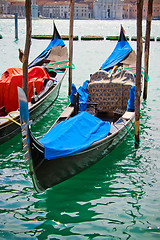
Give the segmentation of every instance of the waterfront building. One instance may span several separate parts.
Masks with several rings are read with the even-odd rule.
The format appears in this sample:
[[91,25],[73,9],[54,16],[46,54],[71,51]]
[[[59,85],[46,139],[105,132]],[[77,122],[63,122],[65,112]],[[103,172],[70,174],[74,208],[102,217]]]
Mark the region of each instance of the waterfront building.
[[38,17],[38,5],[36,4],[36,0],[32,0],[32,4],[31,9],[32,18],[37,19]]
[[[18,17],[23,18],[25,18],[25,1],[7,0],[7,4],[6,8],[7,8],[6,12],[4,14],[14,15],[16,12],[18,15]],[[36,0],[32,0],[32,4],[31,8],[32,18],[38,18],[38,5],[36,4]]]
[[[137,15],[137,0],[75,0],[74,15],[74,19],[87,19],[91,18],[98,19],[136,19]],[[39,18],[37,17],[46,18],[69,19],[70,15],[70,0],[55,0],[57,1],[49,0],[32,0],[32,18]],[[9,16],[13,15],[18,12],[18,18],[25,18],[25,0],[0,0],[0,16],[4,17],[8,15]],[[153,8],[152,19],[160,19],[160,0],[153,0]],[[148,4],[148,0],[144,0],[143,11],[143,19],[146,19],[147,15]]]
[[7,0],[0,0],[0,14],[6,14],[7,12]]
[[9,15],[17,13],[18,15],[18,17],[24,18],[25,16],[25,1],[21,1],[11,0],[12,1],[7,0],[7,14],[11,14]]
[[95,0],[95,2],[93,4],[93,18],[98,19],[122,19],[123,17],[123,1],[121,0]]
[[[47,1],[47,2],[43,0],[39,0],[38,2],[39,8],[39,12],[40,16],[48,18],[54,18],[69,19],[70,15],[70,1],[58,1],[56,2],[51,0]],[[88,4],[84,2],[75,2],[74,7],[74,19],[88,19],[89,15]]]
[[[123,18],[126,19],[136,19],[137,17],[137,1],[135,0],[124,0],[123,5]],[[153,7],[152,18],[155,19],[160,19],[160,0],[153,0]],[[146,19],[147,17],[148,4],[148,0],[144,0],[143,7],[143,19]]]

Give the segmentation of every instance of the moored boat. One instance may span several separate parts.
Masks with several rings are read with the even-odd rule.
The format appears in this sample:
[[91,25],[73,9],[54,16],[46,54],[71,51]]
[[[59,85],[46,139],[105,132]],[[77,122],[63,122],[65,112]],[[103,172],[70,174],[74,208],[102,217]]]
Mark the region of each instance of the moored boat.
[[89,81],[84,82],[83,86],[78,89],[72,84],[72,92],[70,97],[71,103],[58,118],[49,131],[38,142],[33,135],[29,126],[29,119],[28,106],[25,95],[22,89],[18,89],[20,111],[21,113],[21,123],[24,149],[27,150],[25,156],[28,164],[35,189],[39,192],[43,191],[70,178],[100,160],[105,156],[121,142],[131,129],[134,121],[134,99],[135,77],[136,55],[126,39],[123,28],[121,28],[119,40],[114,50],[98,71],[92,74]]
[[[28,92],[29,98],[28,102],[29,106],[29,111],[30,117],[33,121],[43,114],[55,101],[58,97],[62,81],[67,71],[68,63],[68,53],[67,49],[54,23],[54,29],[52,38],[49,44],[46,49],[29,64],[28,69],[28,86],[29,90]],[[20,117],[18,101],[18,96],[17,87],[22,87],[23,76],[23,72],[21,68],[10,68],[5,71],[0,79],[0,145],[15,136],[20,130]],[[20,57],[23,62],[23,54],[24,53],[20,52]]]

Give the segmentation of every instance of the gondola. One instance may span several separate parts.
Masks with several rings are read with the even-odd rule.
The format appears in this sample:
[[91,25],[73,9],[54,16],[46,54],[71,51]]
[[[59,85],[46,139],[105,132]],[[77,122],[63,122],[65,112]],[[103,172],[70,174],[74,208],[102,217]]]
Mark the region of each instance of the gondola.
[[71,102],[58,118],[48,132],[38,141],[33,135],[30,126],[28,110],[28,106],[25,95],[22,89],[18,89],[20,111],[21,113],[21,123],[24,149],[26,150],[25,156],[26,160],[29,165],[29,171],[32,178],[35,189],[39,192],[43,191],[70,178],[100,160],[118,145],[130,131],[133,125],[135,113],[134,112],[134,97],[136,62],[136,54],[127,41],[125,37],[123,26],[121,27],[120,36],[117,44],[114,50],[107,60],[102,64],[101,68],[90,76],[90,80],[86,82],[77,90],[74,84],[72,86],[72,92],[70,98]]
[[[43,114],[55,101],[58,97],[62,81],[67,71],[68,65],[68,50],[60,36],[54,23],[54,29],[52,38],[49,44],[45,50],[30,63],[28,67],[29,103],[29,112],[30,118],[33,121]],[[23,72],[21,68],[10,68],[5,71],[0,79],[0,145],[15,136],[20,130],[20,113],[19,111],[17,86],[22,87]],[[20,58],[23,63],[23,54],[20,50]]]

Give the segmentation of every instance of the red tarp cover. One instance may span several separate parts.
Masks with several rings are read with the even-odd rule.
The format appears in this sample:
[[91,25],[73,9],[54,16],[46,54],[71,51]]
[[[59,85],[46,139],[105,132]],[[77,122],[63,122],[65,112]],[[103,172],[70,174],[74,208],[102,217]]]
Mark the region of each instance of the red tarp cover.
[[[5,71],[0,79],[0,108],[4,107],[5,105],[5,111],[8,113],[17,110],[19,106],[18,101],[18,93],[17,88],[18,86],[22,88],[23,76],[23,72],[21,68],[10,68]],[[39,94],[43,87],[43,86],[44,79],[50,79],[49,75],[45,69],[41,67],[37,66],[28,70],[28,91],[29,101],[31,101],[31,98],[33,94],[33,81],[35,84],[35,86],[37,94]]]

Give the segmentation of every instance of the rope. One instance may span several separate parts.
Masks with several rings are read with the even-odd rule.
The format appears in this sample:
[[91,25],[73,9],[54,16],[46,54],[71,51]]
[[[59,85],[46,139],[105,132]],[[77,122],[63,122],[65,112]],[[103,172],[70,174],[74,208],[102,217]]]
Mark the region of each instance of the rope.
[[6,119],[11,121],[20,126],[22,125],[16,121],[10,116],[10,118],[8,117],[0,117],[0,119]]
[[[68,66],[67,64],[67,66],[63,66],[55,68],[48,70],[48,72],[57,70],[65,68],[68,68],[75,69],[75,66],[72,62],[72,66]],[[69,60],[65,60],[61,61],[52,63],[47,64],[49,65],[52,65],[66,62],[69,62]]]
[[112,69],[110,69],[109,72],[109,76],[111,79],[112,75]]
[[[140,68],[144,70],[143,72],[141,69],[141,73],[143,73],[145,80],[146,81],[148,82],[149,80],[149,74],[146,78],[145,71],[144,67],[142,67]],[[124,70],[131,69],[136,69],[136,67],[126,67],[128,68],[124,68]],[[135,72],[134,75],[136,74]],[[119,69],[119,71],[120,71],[120,70]]]
[[59,67],[48,70],[48,72],[49,72],[61,69],[68,68],[75,69],[74,63],[73,65],[72,63],[73,67],[71,66],[67,66],[69,65],[65,66]]
[[[136,140],[135,139],[135,138],[132,134],[129,128],[127,128],[129,127],[125,125],[126,128],[129,134],[133,140],[136,144],[136,145],[140,145],[141,144],[141,140],[140,139],[140,144],[138,144]],[[135,128],[135,126],[134,125],[131,121],[133,128]]]

